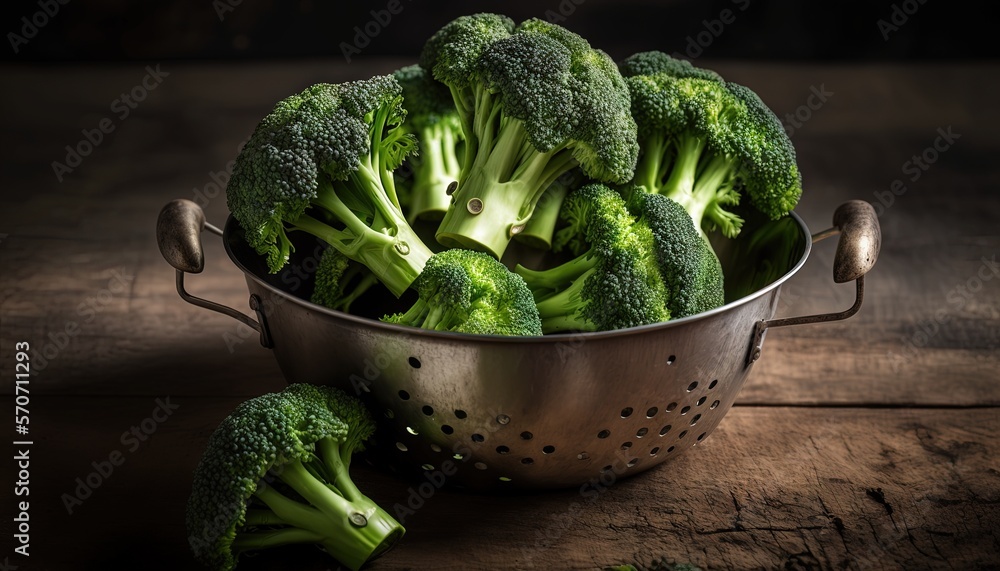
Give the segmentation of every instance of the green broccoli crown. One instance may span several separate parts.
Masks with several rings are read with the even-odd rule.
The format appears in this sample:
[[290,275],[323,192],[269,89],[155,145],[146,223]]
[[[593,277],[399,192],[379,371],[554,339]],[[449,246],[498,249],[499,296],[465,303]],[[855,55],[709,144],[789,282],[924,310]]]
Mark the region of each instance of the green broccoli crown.
[[672,318],[679,318],[709,310],[724,304],[723,272],[720,263],[710,245],[702,237],[685,209],[679,204],[665,196],[633,191],[631,196],[630,205],[643,224],[651,230],[655,245],[656,257],[660,273],[666,288],[667,307]]
[[755,208],[773,219],[778,219],[788,214],[797,205],[802,193],[801,175],[798,169],[794,147],[781,121],[752,90],[744,86],[729,82],[726,87],[733,97],[741,103],[744,109],[737,124],[739,150],[746,173],[743,180],[751,202]]
[[314,303],[328,307],[334,307],[339,303],[343,293],[342,279],[350,264],[350,260],[339,251],[333,248],[327,248],[321,256],[317,266],[314,281],[314,290],[310,300]]
[[664,321],[670,318],[666,302],[666,292],[658,267],[653,232],[630,213],[624,200],[619,193],[601,184],[589,184],[571,193],[564,201],[562,213],[567,226],[556,235],[555,249],[568,249],[578,257],[552,269],[537,271],[518,266],[515,271],[523,277],[533,291],[545,332],[572,330],[605,331]]
[[303,231],[314,235],[356,261],[366,265],[397,297],[410,285],[431,253],[402,218],[392,173],[416,148],[416,139],[399,127],[406,113],[401,105],[402,89],[392,76],[378,76],[364,81],[316,85],[282,101],[262,120],[237,159],[226,193],[230,209],[243,228],[248,243],[267,258],[270,271],[277,272],[287,261],[292,248],[288,231]]
[[509,17],[488,13],[481,13],[472,15],[459,17],[445,25],[426,42],[420,58],[420,66],[432,72],[435,79],[455,88],[466,88],[475,80],[474,70],[478,67],[478,58],[497,40],[507,37],[514,31],[515,23]]
[[620,73],[625,77],[665,74],[676,78],[696,78],[723,83],[723,79],[716,72],[694,66],[689,61],[674,58],[664,52],[656,51],[634,53],[619,64]]
[[[792,145],[779,121],[750,89],[691,73],[687,76],[658,72],[628,76],[626,80],[632,97],[632,111],[637,123],[642,152],[633,182],[651,192],[663,194],[680,203],[690,214],[697,228],[720,228],[725,236],[735,237],[739,232],[744,220],[727,208],[738,203],[745,193],[755,207],[773,218],[781,217],[793,208],[801,194],[801,183]],[[634,71],[658,69],[646,60],[628,67]],[[663,60],[664,56],[654,56],[653,61]]]
[[427,263],[424,270],[414,284],[419,296],[418,301],[405,313],[384,317],[384,321],[429,329],[477,334],[531,336],[542,334],[537,310],[531,293],[521,277],[509,271],[502,263],[485,253],[459,249],[451,249],[435,254]]
[[560,26],[532,18],[521,24],[511,36],[497,40],[481,55],[476,72],[489,91],[499,94],[504,114],[522,121],[531,143],[539,152],[549,152],[556,148],[571,147],[575,158],[588,176],[600,181],[625,182],[631,178],[638,152],[635,123],[630,114],[628,90],[612,59],[605,53],[594,49],[580,36]]
[[337,442],[343,460],[361,448],[361,442],[371,436],[375,428],[374,420],[359,401],[336,389],[296,383],[281,392],[263,395],[243,402],[224,420],[210,437],[206,451],[195,472],[192,494],[188,504],[186,520],[192,547],[197,558],[213,569],[233,569],[239,550],[234,547],[247,526],[247,507],[253,496],[270,485],[262,481],[269,472],[280,474],[282,467],[296,462],[311,463],[316,456],[318,443],[325,440]]

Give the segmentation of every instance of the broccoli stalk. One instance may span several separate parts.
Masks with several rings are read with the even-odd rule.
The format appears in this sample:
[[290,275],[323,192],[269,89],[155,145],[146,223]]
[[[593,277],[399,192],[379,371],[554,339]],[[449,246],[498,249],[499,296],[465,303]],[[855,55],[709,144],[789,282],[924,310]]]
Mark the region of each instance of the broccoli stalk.
[[384,317],[383,321],[427,329],[478,334],[535,336],[543,334],[531,291],[519,276],[511,272],[501,263],[485,253],[453,248],[439,253],[429,260],[423,272],[414,284],[420,298],[405,312]]
[[403,105],[407,111],[407,121],[402,126],[417,137],[419,148],[419,154],[411,156],[408,160],[412,169],[413,180],[407,217],[411,223],[418,219],[429,220],[440,220],[448,209],[452,199],[446,190],[459,179],[461,163],[459,155],[464,137],[460,119],[447,87],[436,81],[421,66],[413,65],[399,69],[393,74],[403,89]]
[[332,387],[296,384],[279,393],[267,394],[242,403],[214,431],[195,473],[186,519],[195,556],[212,569],[228,571],[235,567],[238,557],[250,551],[298,543],[317,544],[353,571],[392,547],[405,531],[393,518],[358,490],[348,473],[352,455],[374,431],[374,420],[359,401]]
[[515,30],[511,20],[490,13],[458,18],[441,29],[425,46],[420,64],[450,89],[465,134],[466,148],[454,199],[435,236],[442,245],[487,251],[500,259],[512,237],[523,231],[544,191],[560,176],[578,165],[594,180],[623,183],[631,178],[638,149],[626,86],[607,54],[594,49],[581,37],[557,25],[535,19],[524,22]]
[[575,169],[562,176],[546,189],[536,205],[535,210],[522,232],[515,236],[516,240],[533,248],[541,250],[549,250],[552,246],[555,229],[559,220],[559,213],[564,200],[571,190],[579,186],[582,179],[582,173]]
[[689,133],[670,138],[658,132],[645,137],[643,144],[643,154],[637,166],[634,182],[652,191],[670,198],[685,208],[707,241],[703,227],[718,228],[726,237],[735,237],[739,232],[744,221],[741,217],[724,207],[739,204],[740,196],[734,186],[736,176],[741,166],[737,158],[706,152],[706,139]]
[[416,147],[416,140],[399,127],[406,113],[401,106],[401,88],[391,76],[383,76],[336,85],[318,84],[280,102],[261,122],[237,159],[226,193],[230,210],[243,227],[247,242],[267,258],[269,269],[275,273],[286,264],[293,247],[287,233],[301,231],[316,236],[351,259],[365,265],[396,297],[402,294],[421,271],[431,253],[404,219],[396,193],[393,172]]

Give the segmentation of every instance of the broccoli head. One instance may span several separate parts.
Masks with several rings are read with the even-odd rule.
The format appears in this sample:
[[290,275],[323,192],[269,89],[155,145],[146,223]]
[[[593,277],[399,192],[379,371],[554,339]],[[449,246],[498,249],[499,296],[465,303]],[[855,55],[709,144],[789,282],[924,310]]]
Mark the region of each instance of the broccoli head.
[[244,230],[247,242],[266,258],[271,272],[277,272],[287,261],[293,246],[287,235],[290,231],[302,231],[316,236],[351,259],[364,265],[397,296],[407,289],[431,254],[404,219],[395,190],[393,172],[416,148],[416,139],[399,127],[406,113],[401,106],[402,96],[400,85],[390,76],[378,76],[370,79],[339,84],[317,84],[278,103],[272,112],[261,121],[237,159],[226,191],[229,208]]
[[544,270],[532,270],[518,264],[514,271],[523,278],[533,293],[545,333],[568,331],[605,331],[664,321],[670,318],[666,297],[667,291],[659,272],[654,248],[654,238],[651,228],[638,224],[619,193],[601,184],[589,184],[571,193],[564,201],[561,215],[567,226],[556,234],[554,248],[557,252],[566,249],[577,257],[556,267]]
[[404,313],[384,317],[383,321],[434,330],[494,335],[536,336],[542,334],[538,313],[531,293],[521,277],[511,272],[501,263],[485,253],[452,248],[436,254],[431,258],[414,284],[420,298]]
[[631,94],[632,113],[637,123],[641,150],[633,181],[650,192],[664,195],[683,205],[700,231],[719,229],[726,237],[736,237],[744,220],[731,210],[745,194],[753,206],[773,219],[780,218],[793,209],[801,194],[801,180],[792,145],[780,122],[752,91],[742,86],[725,82],[715,73],[697,68],[658,52],[647,52],[630,57],[620,66]]
[[197,558],[214,570],[231,570],[242,553],[289,544],[317,544],[352,571],[386,551],[401,537],[405,530],[387,513],[360,492],[348,475],[350,459],[375,429],[374,421],[359,400],[331,387],[295,384],[280,392],[260,396],[240,404],[213,432],[195,474],[186,516],[191,546]]
[[450,89],[465,133],[465,149],[458,182],[451,205],[435,235],[442,245],[480,250],[501,257],[513,235],[519,234],[532,216],[540,196],[563,174],[577,165],[594,180],[621,183],[631,179],[638,151],[635,122],[629,113],[629,93],[615,64],[606,53],[592,48],[583,38],[557,25],[533,18],[514,28],[510,19],[492,14],[480,14],[454,19],[426,43],[420,64]]

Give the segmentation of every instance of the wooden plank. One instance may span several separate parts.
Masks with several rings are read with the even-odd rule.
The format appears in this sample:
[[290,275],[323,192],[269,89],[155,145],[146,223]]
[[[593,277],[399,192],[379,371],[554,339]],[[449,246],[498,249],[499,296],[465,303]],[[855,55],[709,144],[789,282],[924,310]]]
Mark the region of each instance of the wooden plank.
[[[557,569],[589,570],[628,560],[648,564],[655,558],[692,563],[704,569],[870,569],[991,568],[1000,553],[1000,476],[994,460],[1000,453],[1000,418],[995,407],[969,410],[817,409],[737,407],[711,437],[688,452],[648,472],[594,488],[527,494],[507,497],[438,490],[404,519],[409,531],[401,544],[371,567],[378,570]],[[195,568],[186,545],[183,517],[192,471],[213,428],[240,399],[159,395],[177,408],[133,452],[121,435],[150,416],[158,405],[155,397],[40,397],[32,401],[31,501],[32,563],[51,569],[141,568],[150,570]],[[413,485],[356,462],[353,478],[382,506],[406,505]],[[332,561],[313,549],[293,549],[246,559],[241,570],[334,569]],[[76,478],[84,479],[115,450],[125,458],[69,515],[60,496],[75,493]],[[10,534],[10,518],[0,519],[0,533]],[[4,487],[2,503],[11,505],[11,487]],[[3,396],[0,405],[6,410],[13,399]]]

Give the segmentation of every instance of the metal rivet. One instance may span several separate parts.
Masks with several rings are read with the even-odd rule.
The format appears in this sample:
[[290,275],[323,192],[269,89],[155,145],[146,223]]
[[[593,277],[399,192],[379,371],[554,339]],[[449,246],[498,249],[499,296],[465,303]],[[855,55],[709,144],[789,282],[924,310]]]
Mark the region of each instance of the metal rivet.
[[467,209],[471,214],[476,215],[480,214],[484,210],[484,205],[483,201],[479,198],[473,198],[468,201],[467,205]]
[[394,244],[394,247],[397,252],[402,255],[407,255],[410,251],[408,244],[402,241]]
[[363,527],[367,525],[368,521],[366,517],[363,514],[355,512],[350,515],[349,519],[352,524],[358,527]]
[[450,196],[454,194],[454,193],[457,189],[458,185],[458,181],[452,181],[448,186],[446,190],[446,194]]
[[512,236],[516,235],[520,233],[524,230],[525,226],[524,224],[520,224],[518,225],[512,226],[510,230],[510,235]]
[[504,425],[509,424],[510,420],[511,420],[509,416],[505,414],[499,414],[496,418],[496,420],[499,424]]
[[259,297],[255,294],[250,296],[249,303],[250,309],[255,311],[258,310],[260,303]]

